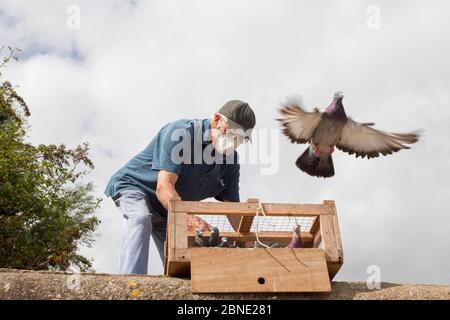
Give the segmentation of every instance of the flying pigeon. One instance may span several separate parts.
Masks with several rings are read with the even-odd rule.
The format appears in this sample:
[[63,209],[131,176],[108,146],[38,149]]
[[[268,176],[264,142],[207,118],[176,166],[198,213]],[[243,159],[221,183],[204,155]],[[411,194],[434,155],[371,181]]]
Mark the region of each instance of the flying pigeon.
[[281,121],[283,128],[283,132],[294,143],[309,143],[309,146],[297,160],[296,167],[312,176],[327,178],[335,175],[332,155],[335,147],[351,155],[354,154],[358,157],[377,158],[380,154],[384,156],[403,149],[411,149],[404,144],[411,144],[417,142],[419,138],[418,133],[390,133],[373,128],[374,123],[359,123],[347,116],[342,103],[344,96],[340,91],[335,93],[331,103],[322,113],[316,108],[311,112],[304,111],[302,103],[293,101],[284,103],[280,111],[282,118],[277,120]]
[[300,230],[300,226],[298,225],[296,225],[295,229],[294,227],[293,235],[290,241],[286,247],[287,248],[301,248],[302,246],[302,242]]
[[210,235],[208,242],[208,246],[213,247],[214,247],[218,246],[221,242],[221,240],[219,234],[219,229],[216,227],[212,227]]

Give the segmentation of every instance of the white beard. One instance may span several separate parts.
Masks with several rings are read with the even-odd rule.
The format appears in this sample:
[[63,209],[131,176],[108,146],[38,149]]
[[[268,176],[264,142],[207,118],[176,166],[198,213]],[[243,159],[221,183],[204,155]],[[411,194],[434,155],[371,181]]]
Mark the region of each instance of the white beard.
[[216,139],[215,146],[215,150],[221,154],[228,156],[232,154],[235,150],[235,146],[233,137],[232,135],[224,134],[220,133],[218,137]]

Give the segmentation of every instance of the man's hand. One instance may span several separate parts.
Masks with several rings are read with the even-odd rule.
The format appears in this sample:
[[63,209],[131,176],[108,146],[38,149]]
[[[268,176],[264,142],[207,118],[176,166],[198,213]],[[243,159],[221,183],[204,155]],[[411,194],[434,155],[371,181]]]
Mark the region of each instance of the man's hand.
[[175,189],[175,184],[178,178],[178,175],[172,172],[163,170],[159,171],[156,191],[156,195],[161,204],[162,204],[167,211],[169,200],[175,199],[176,200],[181,200],[181,198],[178,194]]

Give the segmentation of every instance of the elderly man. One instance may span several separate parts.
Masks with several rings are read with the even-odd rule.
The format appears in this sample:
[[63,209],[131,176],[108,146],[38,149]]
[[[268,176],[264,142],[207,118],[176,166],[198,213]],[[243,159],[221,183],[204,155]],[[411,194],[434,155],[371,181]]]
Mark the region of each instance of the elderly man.
[[[174,199],[192,200],[197,201],[212,197],[220,201],[239,202],[239,181],[240,167],[235,149],[241,144],[251,139],[251,131],[255,125],[255,114],[247,103],[237,100],[231,100],[209,119],[189,120],[179,120],[168,124],[163,127],[144,150],[133,158],[112,176],[104,193],[112,198],[124,217],[124,227],[119,244],[119,274],[147,274],[150,235],[152,235],[162,261],[164,258],[164,242],[166,237],[167,211],[169,200]],[[236,221],[229,220],[235,228]]]

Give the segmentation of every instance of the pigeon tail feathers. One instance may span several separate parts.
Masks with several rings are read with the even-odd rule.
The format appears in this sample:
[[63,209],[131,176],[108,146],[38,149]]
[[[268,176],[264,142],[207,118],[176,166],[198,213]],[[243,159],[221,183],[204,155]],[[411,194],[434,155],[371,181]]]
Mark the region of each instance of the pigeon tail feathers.
[[330,154],[326,159],[316,157],[311,147],[308,147],[303,153],[296,161],[296,166],[301,170],[312,176],[321,177],[325,178],[334,176],[334,167],[332,157]]

